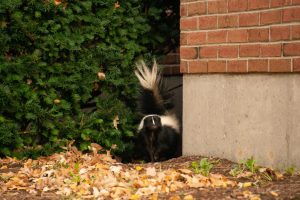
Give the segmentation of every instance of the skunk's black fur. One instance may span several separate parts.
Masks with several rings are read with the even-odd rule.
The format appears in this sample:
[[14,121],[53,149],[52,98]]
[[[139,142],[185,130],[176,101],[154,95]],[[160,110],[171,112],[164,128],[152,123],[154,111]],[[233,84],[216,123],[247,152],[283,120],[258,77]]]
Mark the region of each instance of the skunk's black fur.
[[167,93],[162,82],[155,60],[152,69],[148,68],[142,60],[137,66],[135,73],[142,87],[140,97],[140,111],[144,116],[139,125],[136,144],[136,152],[138,155],[139,159],[152,162],[166,160],[178,156],[178,151],[180,140],[180,130],[177,118],[172,112],[173,105],[170,100],[171,99],[171,95]]

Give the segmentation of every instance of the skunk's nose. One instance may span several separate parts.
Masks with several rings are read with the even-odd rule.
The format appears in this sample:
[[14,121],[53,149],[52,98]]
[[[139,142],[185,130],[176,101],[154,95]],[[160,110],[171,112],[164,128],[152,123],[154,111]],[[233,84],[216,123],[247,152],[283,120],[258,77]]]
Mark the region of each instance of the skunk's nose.
[[148,127],[149,130],[154,131],[159,129],[160,128],[156,125],[152,125]]

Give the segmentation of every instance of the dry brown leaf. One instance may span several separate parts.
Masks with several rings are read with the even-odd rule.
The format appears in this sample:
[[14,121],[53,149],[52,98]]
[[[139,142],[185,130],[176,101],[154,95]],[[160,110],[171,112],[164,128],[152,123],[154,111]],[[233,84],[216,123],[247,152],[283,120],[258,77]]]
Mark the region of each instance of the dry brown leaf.
[[191,174],[194,172],[188,169],[179,169],[177,170],[181,173],[187,174]]
[[8,165],[4,165],[2,166],[1,166],[0,170],[1,168],[1,170],[9,168],[6,166]]
[[114,128],[118,130],[119,118],[119,117],[120,116],[116,115],[113,120],[113,124]]
[[189,194],[189,195],[184,196],[184,198],[182,199],[187,200],[194,200],[194,197],[193,196]]
[[275,197],[278,197],[280,195],[278,193],[274,191],[270,191],[270,194]]
[[146,168],[146,173],[147,175],[152,177],[156,176],[157,172],[156,174],[156,170],[155,167],[150,167]]
[[41,193],[50,191],[54,191],[59,195],[76,197],[85,198],[98,198],[123,199],[140,199],[147,194],[149,198],[154,200],[158,199],[158,193],[170,193],[183,188],[215,187],[233,185],[235,182],[228,180],[224,175],[212,174],[208,177],[193,173],[188,169],[184,169],[176,170],[171,168],[158,170],[153,167],[145,167],[138,165],[131,167],[126,166],[113,159],[109,151],[105,154],[98,154],[96,150],[102,147],[97,145],[91,145],[93,149],[91,154],[83,154],[74,147],[69,146],[67,152],[57,154],[47,157],[42,157],[36,160],[30,160],[25,161],[23,166],[18,173],[0,173],[2,180],[5,180],[1,187],[1,191],[17,189],[23,189],[31,193]]
[[172,196],[168,199],[171,200],[181,200],[180,196],[176,195],[174,196]]

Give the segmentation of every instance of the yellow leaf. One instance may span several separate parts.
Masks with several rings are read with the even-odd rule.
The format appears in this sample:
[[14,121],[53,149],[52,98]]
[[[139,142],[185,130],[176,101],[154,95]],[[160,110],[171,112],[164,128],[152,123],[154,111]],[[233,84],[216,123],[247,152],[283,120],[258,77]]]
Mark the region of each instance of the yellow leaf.
[[140,166],[136,166],[135,169],[138,171],[140,171],[144,168]]
[[191,195],[187,195],[182,199],[187,200],[194,200],[194,197]]
[[238,185],[240,188],[244,188],[252,186],[252,182],[246,182],[244,183],[239,183]]
[[54,104],[60,104],[61,102],[61,100],[59,99],[55,99],[53,100]]
[[249,199],[251,200],[260,200],[262,199],[258,196],[254,196]]
[[180,196],[176,195],[177,196],[172,196],[168,199],[171,200],[181,200]]
[[130,200],[139,200],[140,198],[140,196],[136,194],[132,195],[131,194]]

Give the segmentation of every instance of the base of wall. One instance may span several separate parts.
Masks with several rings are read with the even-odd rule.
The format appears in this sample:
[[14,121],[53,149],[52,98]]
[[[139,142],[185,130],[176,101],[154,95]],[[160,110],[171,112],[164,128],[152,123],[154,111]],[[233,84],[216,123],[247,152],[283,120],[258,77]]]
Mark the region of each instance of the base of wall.
[[183,82],[183,155],[194,155],[213,156],[238,161],[249,158],[253,156],[256,161],[260,165],[283,169],[292,165],[300,169],[300,74],[251,74],[247,75],[184,75]]

